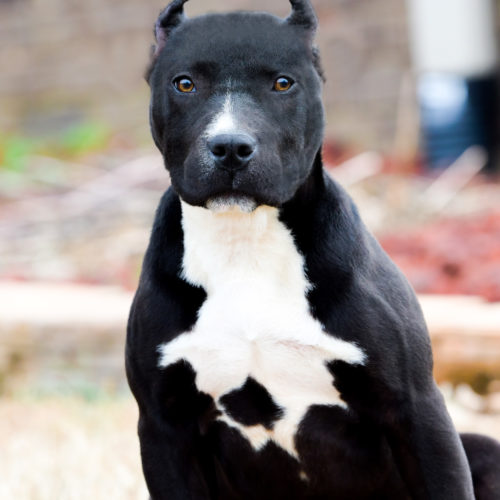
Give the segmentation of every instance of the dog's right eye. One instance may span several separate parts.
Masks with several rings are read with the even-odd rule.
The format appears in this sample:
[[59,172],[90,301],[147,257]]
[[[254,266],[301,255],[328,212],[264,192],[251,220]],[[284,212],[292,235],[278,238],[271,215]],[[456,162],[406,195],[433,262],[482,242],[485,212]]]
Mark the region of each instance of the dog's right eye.
[[173,82],[174,86],[179,92],[186,93],[191,93],[196,91],[196,88],[194,82],[189,78],[184,76],[176,78]]
[[293,86],[294,82],[292,79],[284,76],[281,76],[275,81],[273,89],[278,92],[285,92],[291,88]]

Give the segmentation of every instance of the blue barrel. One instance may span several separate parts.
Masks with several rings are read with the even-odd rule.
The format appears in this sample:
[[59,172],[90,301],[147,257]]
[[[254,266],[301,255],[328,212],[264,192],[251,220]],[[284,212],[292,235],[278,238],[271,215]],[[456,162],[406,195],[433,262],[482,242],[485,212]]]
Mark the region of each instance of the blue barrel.
[[465,77],[442,73],[429,73],[420,75],[418,82],[418,91],[421,119],[421,127],[423,152],[428,166],[433,169],[439,169],[449,166],[467,149],[472,146],[482,146],[486,151],[489,159],[485,169],[491,171],[495,169],[498,128],[498,80],[496,74],[478,77]]

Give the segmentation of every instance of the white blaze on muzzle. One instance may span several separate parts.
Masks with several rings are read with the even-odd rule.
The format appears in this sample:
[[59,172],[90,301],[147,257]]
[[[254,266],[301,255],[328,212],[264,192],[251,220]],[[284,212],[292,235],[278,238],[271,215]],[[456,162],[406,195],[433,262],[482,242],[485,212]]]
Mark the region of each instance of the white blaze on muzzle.
[[233,134],[242,132],[244,127],[239,126],[235,113],[232,93],[227,93],[222,110],[217,114],[208,126],[204,135],[209,139],[221,134]]

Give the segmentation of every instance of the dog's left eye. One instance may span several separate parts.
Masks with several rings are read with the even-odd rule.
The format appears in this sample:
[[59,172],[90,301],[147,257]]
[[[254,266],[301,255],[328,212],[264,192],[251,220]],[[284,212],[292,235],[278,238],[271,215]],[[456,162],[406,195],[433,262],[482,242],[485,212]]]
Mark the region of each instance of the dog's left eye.
[[278,92],[284,92],[290,89],[294,83],[292,79],[287,77],[281,76],[275,81],[273,89]]
[[190,78],[183,76],[175,79],[173,83],[175,87],[179,92],[186,93],[191,93],[196,91],[196,88],[194,83]]

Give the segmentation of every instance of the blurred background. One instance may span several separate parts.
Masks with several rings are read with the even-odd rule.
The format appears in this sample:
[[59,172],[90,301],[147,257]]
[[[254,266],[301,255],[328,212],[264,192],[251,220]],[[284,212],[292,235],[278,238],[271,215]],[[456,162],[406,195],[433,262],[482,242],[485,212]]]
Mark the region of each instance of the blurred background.
[[[142,76],[148,61],[153,24],[164,3],[153,0],[89,0],[0,0],[0,430],[1,498],[36,499],[146,499],[135,432],[137,412],[124,378],[123,350],[128,309],[138,278],[156,205],[170,182],[148,132],[148,88]],[[500,439],[500,200],[498,47],[500,0],[312,0],[321,22],[317,40],[328,80],[323,91],[328,121],[324,155],[329,173],[346,187],[358,204],[364,219],[419,293],[435,351],[435,373],[458,429],[484,432]],[[288,1],[240,0],[193,0],[186,5],[188,15],[231,9],[266,10],[285,17],[289,11]]]

